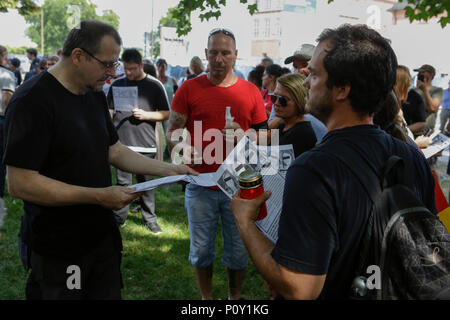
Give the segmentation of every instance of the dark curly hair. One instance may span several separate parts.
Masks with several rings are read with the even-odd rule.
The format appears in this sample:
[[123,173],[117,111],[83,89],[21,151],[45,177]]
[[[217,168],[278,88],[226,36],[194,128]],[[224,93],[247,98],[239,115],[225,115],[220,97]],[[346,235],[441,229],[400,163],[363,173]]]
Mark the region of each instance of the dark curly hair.
[[275,76],[275,78],[276,78],[280,77],[283,73],[282,68],[280,65],[276,64],[271,64],[265,68],[265,72],[269,75]]
[[122,61],[126,63],[135,63],[139,65],[142,63],[142,56],[140,52],[136,49],[132,48],[131,49],[127,49],[123,51],[122,56]]
[[354,111],[361,115],[372,115],[380,109],[381,104],[393,88],[396,81],[397,59],[395,54],[388,41],[384,38],[376,31],[371,29],[365,25],[351,25],[345,24],[335,29],[326,29],[322,32],[317,40],[319,42],[330,41],[332,45],[332,49],[328,50],[323,61],[324,67],[328,74],[327,85],[330,89],[335,86],[340,86],[349,85],[351,88],[349,95],[349,100]]

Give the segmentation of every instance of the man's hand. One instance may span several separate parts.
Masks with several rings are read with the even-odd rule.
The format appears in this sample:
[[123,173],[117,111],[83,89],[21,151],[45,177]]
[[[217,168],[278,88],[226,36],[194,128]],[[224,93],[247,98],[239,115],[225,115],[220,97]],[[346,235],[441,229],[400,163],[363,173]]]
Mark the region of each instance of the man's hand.
[[242,139],[245,134],[243,130],[240,125],[236,122],[232,122],[231,126],[226,126],[222,131],[226,144],[231,144],[235,145],[236,144]]
[[142,109],[138,108],[134,108],[133,110],[132,108],[132,113],[135,118],[142,121],[147,120],[148,116],[147,112]]
[[112,186],[110,187],[104,188],[100,190],[99,195],[97,199],[99,204],[104,207],[110,209],[114,210],[118,210],[124,207],[134,200],[140,197],[144,192],[132,193],[135,189],[121,186]]
[[417,81],[417,87],[421,89],[421,90],[425,92],[426,89],[427,91],[426,83],[424,81],[418,80]]
[[270,191],[265,192],[257,198],[250,200],[246,200],[241,198],[238,191],[231,201],[231,209],[235,218],[235,220],[240,230],[245,230],[248,223],[253,222],[256,220],[261,206],[265,201],[269,199],[271,195]]
[[171,152],[171,159],[175,162],[177,154],[183,158],[183,163],[188,164],[193,167],[197,167],[201,165],[202,161],[201,154],[197,151],[195,147],[190,145],[184,141],[181,142],[175,145]]

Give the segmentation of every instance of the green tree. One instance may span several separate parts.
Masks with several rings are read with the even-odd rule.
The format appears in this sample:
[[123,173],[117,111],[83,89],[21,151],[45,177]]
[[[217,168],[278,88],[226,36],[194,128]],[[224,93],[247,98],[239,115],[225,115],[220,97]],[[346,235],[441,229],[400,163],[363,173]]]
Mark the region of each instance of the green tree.
[[[180,0],[178,6],[174,8],[172,15],[177,22],[177,33],[179,36],[188,34],[192,30],[191,21],[191,15],[195,10],[200,9],[199,17],[202,21],[214,18],[218,19],[221,15],[221,9],[226,6],[227,0]],[[406,16],[410,18],[410,22],[417,20],[425,20],[442,15],[439,21],[443,29],[450,21],[448,14],[450,11],[450,0],[443,0],[439,1],[435,0],[399,0],[402,1],[407,1],[409,5],[406,9]],[[239,0],[241,4],[248,4],[247,8],[250,14],[253,14],[257,9],[257,5],[253,1],[245,0]],[[329,4],[335,0],[328,0]],[[249,4],[247,3],[251,2],[254,4]]]
[[19,13],[20,14],[24,16],[35,13],[38,13],[40,10],[39,6],[32,0],[0,0],[0,12],[8,12],[9,9],[17,9]]
[[[202,12],[198,15],[201,21],[208,20],[214,17],[217,20],[221,15],[221,9],[226,6],[227,0],[181,0],[176,7],[172,8],[173,9],[171,14],[173,19],[177,21],[177,33],[179,36],[188,34],[192,30],[191,19],[191,13],[198,9]],[[247,9],[251,15],[256,11],[257,7],[256,3],[254,4],[248,4]],[[239,0],[241,4],[246,4],[250,1],[246,0]]]
[[[44,36],[45,54],[52,54],[56,53],[58,49],[62,48],[64,42],[69,32],[79,21],[87,19],[97,19],[110,24],[117,29],[119,25],[119,16],[110,10],[103,11],[101,16],[96,15],[96,5],[87,0],[46,0],[42,8],[44,15]],[[26,30],[26,34],[40,49],[41,43],[41,13],[25,16],[25,20],[31,26]]]
[[15,47],[11,47],[7,45],[5,46],[8,52],[8,53],[15,54],[26,54],[26,50],[30,47],[25,46]]
[[[409,17],[410,21],[411,22],[415,20],[420,21],[422,20],[427,21],[431,18],[435,17],[440,16],[439,22],[440,22],[442,28],[443,28],[450,23],[450,19],[449,15],[450,9],[450,0],[437,1],[433,0],[424,0],[420,1],[414,0],[407,0],[408,4],[406,8],[406,16]],[[400,2],[406,2],[406,0],[400,0]],[[443,15],[446,14],[446,16]]]

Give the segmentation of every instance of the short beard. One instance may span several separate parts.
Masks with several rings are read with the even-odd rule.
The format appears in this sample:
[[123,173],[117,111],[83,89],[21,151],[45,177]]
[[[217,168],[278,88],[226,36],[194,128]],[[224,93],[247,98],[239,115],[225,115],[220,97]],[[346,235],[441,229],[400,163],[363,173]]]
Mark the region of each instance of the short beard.
[[330,92],[326,92],[328,93],[318,101],[312,101],[315,104],[311,107],[311,101],[307,102],[306,108],[307,106],[307,111],[326,125],[332,113],[331,94]]

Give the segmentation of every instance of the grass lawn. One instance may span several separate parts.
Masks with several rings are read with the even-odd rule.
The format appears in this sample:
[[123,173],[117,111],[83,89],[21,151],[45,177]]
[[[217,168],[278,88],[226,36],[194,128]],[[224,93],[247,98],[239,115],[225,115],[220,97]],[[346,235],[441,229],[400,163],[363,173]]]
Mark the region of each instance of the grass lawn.
[[[151,235],[144,226],[140,213],[130,213],[125,227],[120,229],[122,235],[124,248],[122,263],[122,271],[124,286],[122,297],[127,300],[192,299],[201,299],[198,289],[194,271],[188,260],[189,246],[189,235],[187,221],[187,216],[184,209],[184,195],[179,184],[168,187],[156,189],[156,208],[158,216],[158,222],[164,232],[158,236]],[[17,244],[17,236],[20,224],[20,218],[23,214],[22,201],[5,196],[5,202],[8,212],[3,226],[0,230],[4,237],[0,245],[0,300],[25,299],[25,283],[27,275],[22,266],[18,255]],[[249,265],[243,289],[243,296],[247,299],[266,299],[267,295],[262,278],[249,259]],[[227,286],[226,269],[221,263],[221,253],[222,243],[219,229],[216,243],[217,253],[213,282],[213,299],[224,299],[227,295]]]

